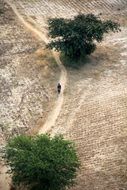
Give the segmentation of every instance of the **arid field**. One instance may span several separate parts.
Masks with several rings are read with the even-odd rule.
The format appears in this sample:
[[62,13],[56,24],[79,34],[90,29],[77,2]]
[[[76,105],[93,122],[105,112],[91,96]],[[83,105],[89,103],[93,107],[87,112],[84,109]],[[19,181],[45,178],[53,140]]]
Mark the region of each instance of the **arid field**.
[[[18,0],[8,1],[0,0],[0,10],[4,10],[0,17],[0,109],[0,131],[1,147],[3,147],[7,139],[14,135],[23,133],[34,128],[36,133],[41,128],[41,132],[46,131],[45,126],[48,126],[48,131],[51,135],[58,134],[63,134],[65,138],[69,139],[75,142],[79,157],[81,161],[81,167],[78,173],[75,186],[70,190],[127,190],[127,0],[67,0]],[[97,50],[86,60],[81,60],[87,62],[79,69],[66,68],[67,75],[62,81],[65,87],[62,97],[57,100],[55,88],[60,76],[60,70],[52,54],[49,50],[45,50],[45,40],[41,39],[33,32],[26,27],[14,12],[15,8],[18,12],[31,27],[41,32],[43,37],[47,39],[47,19],[51,17],[57,17],[72,18],[79,13],[93,13],[99,16],[103,19],[111,19],[121,24],[121,32],[105,35],[103,42],[97,45]],[[7,183],[10,182],[6,179],[5,170],[1,166],[0,190],[9,190]],[[50,120],[47,115],[54,117],[57,114],[54,121]],[[47,121],[47,125],[42,125]],[[53,108],[57,110],[52,112]]]
[[[43,41],[41,41],[32,33],[21,24],[18,19],[13,12],[10,7],[5,4],[3,0],[0,0],[0,9],[4,13],[0,15],[0,143],[0,148],[1,150],[7,139],[15,135],[25,133],[28,129],[32,128],[32,129],[43,123],[45,119],[47,114],[53,105],[56,98],[55,93],[56,93],[55,88],[57,82],[59,78],[60,71],[52,55],[52,53],[47,50],[44,50],[45,45]],[[6,181],[3,181],[3,177],[1,174],[2,182],[0,180],[0,190],[4,189],[6,185]],[[2,167],[1,170],[2,173]]]

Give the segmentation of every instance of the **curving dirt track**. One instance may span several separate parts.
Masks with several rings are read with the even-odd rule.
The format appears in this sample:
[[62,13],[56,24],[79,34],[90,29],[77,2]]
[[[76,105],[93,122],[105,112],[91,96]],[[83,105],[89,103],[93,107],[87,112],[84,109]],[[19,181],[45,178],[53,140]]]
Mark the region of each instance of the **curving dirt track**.
[[[14,58],[13,56],[13,61],[15,61],[15,70],[13,69],[13,80],[14,82],[15,72],[17,77],[19,71],[22,82],[22,87],[24,87],[24,83],[23,78],[25,81],[25,77],[24,77],[26,73],[25,68],[28,67],[24,65],[23,77],[21,72],[23,71],[19,70],[20,65],[19,52],[19,51],[23,51],[25,52],[20,56],[23,62],[29,64],[30,61],[32,61],[31,68],[36,73],[37,68],[39,67],[39,73],[42,74],[41,67],[37,64],[36,66],[37,61],[37,57],[33,56],[34,57],[33,61],[29,56],[29,62],[27,62],[24,58],[25,53],[29,54],[29,42],[31,42],[30,47],[33,50],[34,54],[37,47],[42,47],[44,43],[43,42],[47,43],[47,38],[40,31],[35,29],[37,28],[31,26],[31,24],[27,23],[23,18],[18,12],[16,8],[12,5],[13,12],[14,11],[14,16],[12,11],[9,6],[1,0],[0,4],[6,12],[2,16],[0,24],[4,27],[5,23],[6,25],[6,29],[5,34],[1,32],[0,38],[1,42],[0,40],[2,46],[0,46],[0,54],[3,46],[3,48],[4,48],[4,44],[12,44],[14,48],[11,49],[9,45],[7,57],[4,57],[6,51],[3,49],[1,56],[1,75],[0,80],[2,80],[4,75],[4,70],[2,70],[7,65],[2,65],[3,58],[9,62],[7,63],[10,63],[8,58],[9,58],[14,55],[10,53],[13,49],[16,51]],[[27,106],[22,103],[26,102],[27,103],[26,97],[32,98],[29,96],[29,90],[31,90],[30,95],[36,93],[36,97],[38,96],[36,91],[33,91],[33,90],[29,84],[28,89],[26,87],[23,93],[23,91],[19,94],[21,95],[27,91],[27,95],[25,97],[21,98],[21,100],[20,104],[15,106],[11,105],[6,101],[5,105],[6,96],[3,95],[3,91],[1,92],[0,93],[1,97],[3,96],[5,100],[0,99],[0,104],[4,105],[6,108],[7,106],[11,109],[8,110],[12,113],[14,113],[13,110],[14,107],[16,113],[16,106],[20,109],[20,107]],[[10,179],[6,173],[7,167],[3,164],[5,163],[0,162],[0,189],[3,190],[8,190],[10,186]],[[25,132],[26,130],[26,126],[20,130],[20,129],[15,130],[17,126],[14,128],[7,129],[9,132],[2,128],[2,123],[0,126],[1,132],[0,139],[2,139],[1,142],[0,148],[2,148],[5,143],[6,139],[7,138],[15,134],[22,133],[24,128]],[[63,85],[63,90],[64,92],[64,87],[66,80],[66,71],[62,65],[59,59],[59,55],[53,52],[52,52],[59,66],[62,71],[60,79],[60,81]],[[40,79],[41,78],[43,82],[39,82],[40,86],[39,99],[40,97],[42,102],[44,100],[44,96],[41,94],[45,93],[42,89],[42,85],[44,81],[44,78],[40,76],[35,74],[36,77]],[[15,114],[12,115],[13,121],[12,123],[16,125],[17,119],[22,118],[22,113],[18,113],[18,117],[14,120]],[[34,37],[24,30],[24,27],[22,30],[21,24],[25,25],[30,32],[31,30],[33,35],[34,33]],[[20,97],[17,91],[16,92],[16,87],[11,86],[10,85],[9,90],[15,90],[17,95],[17,99],[20,100]],[[23,43],[23,44],[24,46],[20,48],[18,41],[20,39],[22,43],[26,40],[27,44]],[[32,74],[27,74],[27,75],[26,79],[30,81],[31,80],[31,76],[34,77],[34,74],[30,73]],[[6,74],[6,78],[9,84],[11,79],[9,77],[11,76],[11,72],[10,70],[10,75]],[[13,19],[15,15],[16,14],[20,21],[19,25],[17,21],[18,20]],[[43,114],[41,110],[42,108],[42,104],[41,107],[40,112],[36,118],[36,123],[38,118],[40,117],[40,113]],[[60,99],[60,105],[62,105],[63,95],[61,99],[57,98],[58,103]],[[27,107],[32,116],[32,112],[31,112],[33,108],[31,106],[31,111],[28,107],[30,106],[28,104]],[[48,102],[47,100],[50,93],[50,92],[46,94],[46,101]],[[15,31],[15,27],[16,29],[16,34],[12,35],[14,34],[9,31]],[[59,69],[55,69],[58,67],[54,66],[54,71],[59,71]],[[54,63],[52,57],[49,53],[49,57],[51,56],[51,60],[53,64]],[[11,38],[13,39],[8,40],[10,36],[9,37],[10,33],[12,34]],[[53,90],[56,83],[57,81],[55,77],[55,84],[55,85],[52,86]],[[22,40],[22,31],[23,30],[24,37]],[[36,79],[32,78],[32,82],[34,83]],[[42,40],[36,40],[35,36],[36,37],[40,37],[38,38]],[[2,116],[7,113],[3,114],[1,109],[1,116]],[[28,48],[24,51],[25,48],[25,44]],[[17,39],[16,43],[14,45],[15,39]],[[16,62],[16,57],[19,61],[19,62]],[[10,15],[11,19],[8,18],[8,15]],[[35,125],[34,121],[35,117],[32,122],[33,122],[35,127]],[[7,23],[4,22],[5,17]],[[32,48],[34,43],[34,51]],[[52,98],[56,100],[56,96]],[[27,117],[27,112],[25,118],[29,119]],[[42,45],[38,46],[37,46],[38,44],[39,43]],[[2,88],[7,86],[5,86],[3,84]],[[45,88],[48,90],[49,86]],[[20,83],[19,79],[16,80]],[[12,99],[14,99],[13,95],[12,94]],[[29,104],[31,100],[29,98]],[[38,112],[38,106],[36,108]],[[43,115],[41,115],[41,118],[43,118]],[[1,117],[1,123],[3,118]],[[8,122],[8,119],[6,119],[6,122]],[[27,122],[23,122],[24,125]],[[53,85],[54,81],[51,82]],[[34,66],[36,68],[33,68],[33,64]],[[6,88],[6,94],[7,92],[8,88],[7,90]],[[57,93],[52,93],[53,95]],[[20,88],[20,85],[17,87]],[[29,131],[32,132],[32,129]],[[11,68],[11,64],[9,65]],[[14,64],[12,64],[13,68]],[[53,75],[53,71],[52,69],[52,73]],[[52,76],[52,80],[54,80]],[[38,84],[36,84],[37,88]],[[55,104],[56,106],[59,104]],[[44,110],[44,106],[43,104],[43,108]],[[10,117],[11,119],[11,115],[10,113]],[[57,76],[56,72],[55,75]],[[21,32],[19,30],[20,28]],[[33,99],[32,102],[34,102]],[[45,112],[47,112],[46,109]],[[31,56],[32,57],[33,53]],[[46,61],[45,64],[46,66]],[[49,84],[49,79],[48,82]]]
[[[82,165],[77,178],[77,185],[71,189],[76,190],[126,190],[127,186],[127,173],[126,175],[127,167],[127,97],[127,44],[127,24],[126,20],[127,12],[127,0],[114,0],[110,1],[102,0],[92,1],[88,2],[84,0],[77,2],[72,0],[69,4],[67,0],[55,1],[34,1],[29,2],[23,1],[15,1],[15,4],[21,14],[24,14],[24,18],[30,21],[32,18],[39,28],[46,30],[47,25],[44,23],[43,18],[47,19],[50,15],[52,17],[57,16],[72,17],[80,11],[86,13],[90,12],[101,13],[103,18],[110,18],[121,21],[122,29],[121,33],[111,34],[105,38],[102,44],[98,46],[98,48],[85,65],[81,69],[77,70],[68,69],[68,81],[63,101],[63,95],[58,98],[60,104],[60,108],[55,109],[47,119],[47,121],[40,132],[45,132],[50,131],[51,135],[63,133],[65,137],[74,141],[75,142]],[[61,106],[62,106],[62,110],[60,111]],[[59,111],[60,114],[58,118]]]
[[[62,91],[60,95],[57,99],[55,103],[55,105],[53,109],[49,115],[44,125],[43,126],[39,126],[39,134],[47,132],[52,129],[50,128],[53,126],[54,126],[56,120],[59,114],[62,107],[63,101],[63,94],[65,87],[67,79],[67,75],[66,71],[59,58],[59,54],[53,51],[52,52],[57,63],[60,68],[61,72],[61,75],[59,81],[61,83],[62,87]],[[21,22],[31,31],[35,34],[43,41],[47,44],[49,41],[47,37],[46,38],[46,34],[44,34],[36,28],[35,29],[35,25],[34,27],[26,21],[25,20],[20,13],[19,13],[14,4],[8,1],[6,1],[10,6]],[[29,132],[32,133],[32,131]]]

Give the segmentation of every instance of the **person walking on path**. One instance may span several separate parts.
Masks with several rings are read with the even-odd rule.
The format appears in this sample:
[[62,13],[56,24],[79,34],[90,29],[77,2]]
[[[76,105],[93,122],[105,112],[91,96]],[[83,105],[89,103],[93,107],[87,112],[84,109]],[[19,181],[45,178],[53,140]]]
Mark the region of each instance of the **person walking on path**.
[[61,90],[61,84],[59,83],[58,82],[57,89],[58,94],[60,94]]

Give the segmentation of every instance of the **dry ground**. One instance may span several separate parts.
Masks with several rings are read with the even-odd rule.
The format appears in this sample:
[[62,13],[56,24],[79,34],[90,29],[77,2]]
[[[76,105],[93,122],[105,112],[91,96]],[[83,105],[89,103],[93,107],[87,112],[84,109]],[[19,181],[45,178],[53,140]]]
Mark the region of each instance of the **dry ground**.
[[[36,37],[35,34],[31,33],[24,28],[19,21],[9,6],[2,0],[0,0],[0,10],[2,10],[2,14],[0,14],[0,142],[0,150],[2,149],[7,139],[14,135],[19,134],[26,132],[29,128],[36,128],[36,126],[41,124],[44,122],[48,112],[50,111],[56,99],[56,89],[55,89],[59,76],[60,71],[55,61],[51,52],[47,50],[44,50],[45,44]],[[0,190],[4,190],[7,186],[6,181],[2,180],[7,177],[4,174],[5,170],[4,168],[0,166],[1,167],[0,171],[3,175],[0,175]]]
[[127,27],[126,23],[127,13],[127,0],[119,0],[105,1],[107,0],[87,1],[83,0],[79,1],[71,0],[69,3],[67,0],[55,1],[54,0],[48,1],[43,0],[23,1],[15,1],[15,3],[22,15],[28,20],[33,19],[40,29],[43,29],[44,33],[47,26],[44,21],[50,16],[52,17],[57,16],[72,17],[79,12],[87,13],[92,12],[96,14],[102,13],[102,18],[111,18],[115,20],[120,21],[122,25],[122,29],[121,33],[111,34],[105,37],[104,42],[100,45],[98,47],[96,51],[82,68],[77,70],[72,69],[68,69],[68,84],[64,95],[65,97],[63,107],[57,120],[55,125],[50,132],[53,134],[63,133],[65,137],[74,141],[76,145],[81,162],[81,168],[78,174],[76,186],[71,189],[76,190],[127,190],[127,102],[127,44]]
[[1,31],[0,34],[0,82],[1,86],[0,97],[0,107],[2,108],[0,112],[0,122],[1,130],[10,127],[14,128],[18,127],[18,129],[23,127],[26,128],[33,127],[39,118],[43,117],[44,112],[48,112],[49,108],[48,107],[49,102],[54,102],[55,97],[54,95],[56,82],[59,76],[59,70],[51,53],[44,49],[44,43],[35,38],[36,37],[24,28],[18,20],[13,13],[2,0],[0,2],[0,7],[4,8],[4,14],[1,15],[0,22]]

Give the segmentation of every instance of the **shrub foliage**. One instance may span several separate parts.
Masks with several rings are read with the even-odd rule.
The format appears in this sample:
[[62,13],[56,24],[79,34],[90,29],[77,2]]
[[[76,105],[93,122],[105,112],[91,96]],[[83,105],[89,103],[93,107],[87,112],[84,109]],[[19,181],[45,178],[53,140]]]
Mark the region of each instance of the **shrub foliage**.
[[104,21],[92,14],[86,14],[88,15],[80,14],[71,19],[57,18],[49,19],[48,23],[49,25],[49,36],[54,39],[49,43],[47,47],[51,49],[55,48],[55,50],[63,52],[65,55],[70,57],[71,58],[78,58],[82,56],[80,55],[88,55],[92,53],[96,49],[96,45],[95,42],[101,42],[103,39],[104,33],[108,33],[110,31],[114,32],[119,31],[119,24],[110,20]]
[[76,172],[79,167],[79,161],[73,143],[69,141],[64,140],[62,136],[56,136],[52,138],[47,135],[42,135],[33,137],[24,136],[20,136],[16,137],[9,141],[6,147],[6,152],[5,157],[7,161],[7,164],[9,164],[11,169],[13,183],[16,187],[19,186],[27,187],[27,189],[34,190],[64,190],[65,188],[74,184],[74,180],[76,176]]

